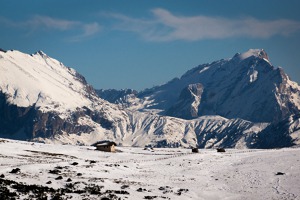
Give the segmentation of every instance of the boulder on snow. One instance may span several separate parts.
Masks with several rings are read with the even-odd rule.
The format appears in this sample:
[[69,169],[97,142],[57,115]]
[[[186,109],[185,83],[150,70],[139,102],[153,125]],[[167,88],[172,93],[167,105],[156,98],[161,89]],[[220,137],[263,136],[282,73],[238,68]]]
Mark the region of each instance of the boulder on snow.
[[226,152],[224,148],[217,148],[217,152]]
[[192,153],[198,153],[199,152],[198,148],[192,148]]

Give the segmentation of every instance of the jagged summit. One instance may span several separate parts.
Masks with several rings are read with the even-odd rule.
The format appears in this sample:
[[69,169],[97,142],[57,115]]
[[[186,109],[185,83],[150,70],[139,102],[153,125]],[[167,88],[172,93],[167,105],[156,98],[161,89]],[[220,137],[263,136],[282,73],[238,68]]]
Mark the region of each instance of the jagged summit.
[[243,53],[238,53],[232,58],[239,58],[241,61],[246,59],[252,56],[260,58],[265,59],[268,61],[269,61],[269,58],[267,54],[264,50],[265,49],[249,49],[249,50]]
[[35,54],[37,55],[46,56],[48,55],[41,50],[37,51]]

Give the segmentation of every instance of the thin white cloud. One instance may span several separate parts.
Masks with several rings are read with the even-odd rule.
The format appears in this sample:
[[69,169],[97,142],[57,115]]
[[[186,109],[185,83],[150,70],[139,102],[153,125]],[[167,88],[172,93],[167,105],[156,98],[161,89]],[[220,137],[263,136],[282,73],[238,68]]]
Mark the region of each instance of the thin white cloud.
[[78,41],[85,38],[89,37],[98,33],[101,29],[100,25],[96,22],[90,23],[85,23],[78,21],[69,20],[54,18],[46,16],[44,16],[36,15],[25,21],[21,21],[21,22],[14,21],[1,17],[0,18],[0,24],[2,24],[10,27],[24,29],[31,33],[41,31],[47,31],[51,30],[62,31],[74,31],[81,32],[81,33],[75,36],[70,36],[71,40],[69,41]]
[[300,31],[300,22],[286,19],[270,20],[261,20],[249,17],[250,18],[236,19],[231,19],[220,17],[196,16],[191,17],[177,16],[164,9],[157,8],[151,11],[153,15],[153,19],[137,19],[118,14],[110,14],[109,17],[116,19],[119,21],[114,27],[119,30],[135,32],[145,39],[153,41],[161,41],[184,40],[194,41],[208,39],[221,39],[233,37],[262,38],[269,38],[276,35],[287,36]]
[[98,23],[94,22],[95,23],[86,24],[82,25],[82,29],[83,29],[82,31],[83,33],[79,35],[74,36],[70,38],[69,39],[70,42],[77,42],[82,40],[88,37],[95,35],[101,30],[101,26]]
[[83,36],[90,36],[95,34],[99,32],[101,29],[100,25],[98,23],[94,22],[95,23],[85,24],[83,25],[83,29],[84,31]]
[[36,15],[38,16],[35,16],[29,20],[23,23],[25,25],[23,26],[28,26],[36,28],[42,28],[53,29],[57,29],[63,31],[69,30],[81,24],[80,22],[68,20],[52,18],[47,16],[42,16]]

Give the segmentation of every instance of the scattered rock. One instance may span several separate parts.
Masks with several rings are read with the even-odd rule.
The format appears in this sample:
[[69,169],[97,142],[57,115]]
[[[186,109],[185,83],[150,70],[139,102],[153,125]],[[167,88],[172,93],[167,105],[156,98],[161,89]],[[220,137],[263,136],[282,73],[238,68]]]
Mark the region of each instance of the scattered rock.
[[144,196],[144,199],[153,199],[157,198],[157,196]]
[[160,187],[157,189],[161,190],[165,190],[165,188],[164,187]]
[[46,182],[46,184],[51,184],[52,182],[53,181],[50,181]]
[[60,180],[64,178],[61,176],[57,176],[59,177],[55,178],[55,180]]
[[184,192],[188,192],[190,190],[186,189],[180,189],[176,192],[178,193],[174,193],[177,194],[179,196]]
[[20,172],[20,169],[18,168],[14,168],[16,169],[11,169],[13,170],[9,173],[16,173]]
[[122,190],[117,190],[113,192],[116,194],[129,195],[129,192]]
[[73,162],[71,165],[75,166],[79,164],[77,162]]
[[286,174],[282,172],[278,172],[274,175],[284,175]]
[[179,189],[178,192],[188,192],[190,190],[186,189]]
[[2,174],[1,173],[0,178],[5,178],[5,176],[6,175]]
[[138,188],[137,191],[137,192],[141,192],[146,191],[148,190],[142,188]]
[[52,170],[49,170],[49,173],[54,174],[60,174],[62,172],[60,170],[56,169]]
[[129,188],[129,185],[123,185],[122,184],[121,189],[124,189]]
[[82,176],[82,173],[77,173],[77,176]]
[[92,160],[91,159],[90,164],[96,163],[96,161]]
[[73,179],[69,178],[65,181],[68,182],[72,182],[72,180]]

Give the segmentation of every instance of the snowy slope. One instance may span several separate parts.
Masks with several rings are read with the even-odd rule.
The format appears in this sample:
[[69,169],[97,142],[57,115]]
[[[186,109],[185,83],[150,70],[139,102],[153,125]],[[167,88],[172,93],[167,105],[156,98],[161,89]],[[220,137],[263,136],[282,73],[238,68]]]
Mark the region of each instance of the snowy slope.
[[102,133],[108,129],[112,129],[114,125],[114,121],[123,121],[126,114],[115,106],[99,98],[92,87],[87,84],[83,76],[79,74],[73,69],[64,66],[63,64],[40,51],[31,55],[25,54],[18,51],[8,51],[6,52],[0,52],[0,84],[1,110],[3,111],[0,115],[2,121],[1,134],[13,135],[14,138],[26,139],[36,137],[52,137],[57,134],[73,134],[90,133],[96,129]]
[[[83,84],[80,76],[79,78],[76,71],[70,68],[68,68],[58,61],[49,57],[41,51],[31,55],[25,54],[18,51],[9,51],[5,53],[0,51],[0,77],[1,81],[0,88],[3,93],[8,94],[13,94],[8,96],[8,102],[22,107],[26,107],[34,105],[44,110],[54,109],[59,111],[53,107],[62,107],[66,109],[72,109],[79,107],[90,105],[92,102],[88,97],[90,93],[84,82]],[[46,106],[51,106],[51,108],[46,108]]]
[[[121,152],[109,153],[95,151],[93,146],[50,145],[9,140],[0,140],[0,196],[5,200],[8,194],[12,197],[23,199],[40,199],[45,196],[52,200],[55,196],[65,199],[101,199],[105,197],[109,199],[127,199],[131,200],[150,199],[178,199],[205,200],[226,199],[237,200],[242,199],[246,200],[259,199],[300,199],[300,171],[299,148],[263,150],[242,150],[226,149],[226,153],[218,153],[214,150],[202,150],[198,153],[191,153],[189,149],[173,148],[154,148],[153,152],[141,148],[123,147],[116,147]],[[18,173],[11,173],[13,169],[19,169]]]
[[191,119],[207,115],[219,115],[228,118],[239,118],[255,122],[277,122],[289,116],[300,112],[300,88],[298,84],[290,80],[284,72],[282,68],[275,68],[271,63],[265,51],[260,49],[252,49],[242,54],[236,54],[232,59],[224,59],[207,64],[203,64],[188,71],[180,78],[176,78],[163,85],[144,90],[136,95],[139,99],[139,106],[135,105],[131,109],[145,110],[154,109],[162,114],[187,119]]

